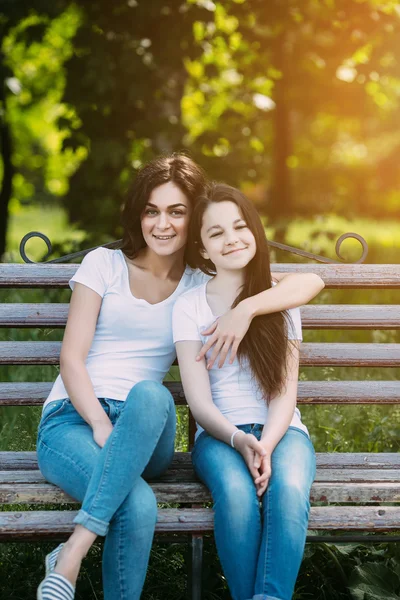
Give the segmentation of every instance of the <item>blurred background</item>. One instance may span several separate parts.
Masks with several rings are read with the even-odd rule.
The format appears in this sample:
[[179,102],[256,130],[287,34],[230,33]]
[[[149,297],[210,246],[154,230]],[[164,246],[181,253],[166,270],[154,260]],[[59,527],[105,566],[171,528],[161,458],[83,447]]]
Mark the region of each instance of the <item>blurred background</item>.
[[[185,150],[205,168],[210,177],[243,187],[265,216],[271,237],[319,252],[326,240],[353,229],[366,237],[371,247],[370,262],[392,262],[400,245],[397,220],[400,215],[400,170],[397,165],[400,146],[400,3],[395,1],[363,0],[185,0],[81,0],[36,0],[32,2],[0,0],[1,63],[0,70],[1,185],[0,200],[0,253],[7,262],[18,260],[15,251],[24,232],[38,227],[56,243],[58,254],[120,237],[119,215],[124,193],[136,170],[145,162],[163,152]],[[38,259],[44,251],[43,242],[31,243],[30,250]],[[352,257],[352,241],[346,244]]]
[[[120,211],[125,192],[141,165],[163,152],[186,151],[204,167],[210,177],[241,187],[257,206],[270,238],[335,259],[334,242],[342,233],[353,231],[365,237],[370,248],[367,263],[399,263],[400,247],[400,1],[356,0],[67,0],[0,0],[0,256],[4,262],[20,262],[18,244],[25,233],[36,229],[47,235],[54,245],[54,257],[120,238]],[[309,544],[296,589],[295,600],[400,600],[400,544]],[[317,451],[394,452],[400,451],[400,409],[396,406],[308,406],[301,409]],[[47,544],[1,544],[0,549],[0,597],[15,600],[33,597]],[[180,544],[155,545],[143,600],[179,600],[186,597],[186,548]],[[40,409],[0,408],[0,450],[34,450]],[[400,369],[330,368],[304,368],[301,379],[399,379]],[[400,342],[397,331],[306,331],[305,341]],[[399,291],[324,291],[315,302],[343,303],[400,303]],[[211,539],[205,553],[204,598],[227,600],[229,596]],[[77,599],[101,600],[100,546],[94,546],[79,584]],[[57,367],[0,367],[1,381],[51,381],[57,376]],[[0,301],[68,301],[69,291],[0,291]],[[57,330],[2,330],[0,339],[60,340],[63,333]],[[187,448],[185,408],[179,410],[178,450]],[[362,254],[358,242],[346,241],[341,251],[347,260],[355,260]],[[31,240],[26,249],[34,260],[44,259],[44,242]],[[302,260],[284,252],[273,253],[274,261]],[[169,377],[178,377],[174,367]]]

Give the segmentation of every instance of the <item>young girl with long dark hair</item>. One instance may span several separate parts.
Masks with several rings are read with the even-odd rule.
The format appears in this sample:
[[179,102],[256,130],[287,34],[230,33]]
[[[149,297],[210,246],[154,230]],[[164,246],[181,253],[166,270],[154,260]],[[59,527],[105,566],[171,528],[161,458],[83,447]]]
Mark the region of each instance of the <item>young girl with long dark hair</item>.
[[192,265],[215,277],[180,296],[173,309],[173,332],[185,395],[198,426],[192,457],[195,471],[212,492],[215,515],[215,540],[222,565],[233,600],[291,600],[303,553],[307,529],[310,489],[315,473],[315,454],[306,428],[296,407],[301,322],[299,309],[255,316],[238,348],[237,357],[231,355],[222,369],[208,363],[208,357],[198,361],[199,350],[207,340],[207,327],[220,315],[272,287],[267,240],[260,218],[249,200],[238,190],[223,184],[211,184],[197,200],[193,211],[189,241],[189,259]]
[[[38,600],[71,600],[82,561],[97,536],[105,536],[103,559],[104,600],[137,600],[141,596],[157,515],[157,504],[153,491],[145,479],[157,476],[167,468],[173,455],[175,431],[175,408],[173,398],[161,383],[175,357],[172,335],[172,308],[179,295],[204,281],[204,274],[186,266],[186,244],[193,203],[205,185],[204,173],[191,159],[183,155],[172,155],[154,160],[143,168],[136,178],[128,196],[123,213],[123,246],[117,250],[99,248],[87,254],[70,283],[73,290],[60,359],[60,373],[45,404],[39,428],[37,450],[39,467],[47,480],[58,486],[83,505],[74,520],[75,528],[69,539],[46,557],[46,577],[38,588]],[[288,276],[276,287],[229,311],[208,330],[218,348],[222,338],[229,346],[241,340],[254,310],[270,312],[309,301],[323,285],[317,276],[310,274]]]

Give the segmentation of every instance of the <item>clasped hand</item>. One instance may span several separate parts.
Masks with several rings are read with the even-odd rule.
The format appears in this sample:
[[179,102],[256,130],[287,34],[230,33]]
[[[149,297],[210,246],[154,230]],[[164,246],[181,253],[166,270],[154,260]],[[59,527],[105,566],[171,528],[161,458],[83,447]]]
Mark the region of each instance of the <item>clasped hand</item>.
[[207,363],[207,369],[210,369],[219,356],[218,367],[221,368],[224,364],[230,350],[229,364],[232,364],[236,357],[239,345],[247,332],[251,323],[251,316],[246,306],[243,302],[217,319],[210,327],[202,331],[202,335],[206,336],[210,336],[206,343],[205,343],[196,359],[198,361],[204,358],[209,349],[214,346],[213,351]]
[[267,452],[263,446],[253,434],[247,434],[242,431],[243,435],[235,435],[235,448],[241,453],[252,476],[257,490],[257,496],[261,497],[264,493],[266,491],[271,474],[271,454]]

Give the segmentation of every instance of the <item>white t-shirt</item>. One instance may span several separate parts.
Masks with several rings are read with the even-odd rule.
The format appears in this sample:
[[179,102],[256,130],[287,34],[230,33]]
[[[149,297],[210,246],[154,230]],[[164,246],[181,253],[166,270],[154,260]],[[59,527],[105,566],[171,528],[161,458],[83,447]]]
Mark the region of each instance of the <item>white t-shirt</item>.
[[[150,304],[146,300],[135,298],[130,291],[128,266],[121,250],[112,250],[100,247],[86,255],[70,282],[70,286],[73,290],[75,282],[81,283],[98,293],[103,299],[92,343],[86,361],[86,366],[97,398],[105,397],[123,401],[135,383],[145,380],[162,382],[176,356],[172,333],[172,308],[179,295],[210,278],[199,271],[187,267],[175,291],[165,300],[156,304]],[[58,376],[44,406],[50,402],[68,397],[62,378]]]
[[[214,363],[213,367],[208,371],[213,401],[223,415],[235,425],[254,424],[252,423],[265,424],[268,411],[264,396],[253,376],[248,362],[244,359],[240,366],[237,357],[231,366],[227,361],[222,368],[218,368],[218,360]],[[200,333],[214,322],[217,316],[213,314],[207,300],[206,292],[207,281],[189,291],[180,297],[175,304],[173,311],[173,332],[174,342],[185,341],[200,341],[204,344],[208,338]],[[288,338],[302,340],[300,309],[296,308],[287,311],[292,319],[288,323]],[[296,408],[290,426],[297,427],[308,434],[307,428],[301,421],[300,411]],[[203,429],[198,424],[196,438]],[[206,358],[210,358],[213,348],[207,353]]]

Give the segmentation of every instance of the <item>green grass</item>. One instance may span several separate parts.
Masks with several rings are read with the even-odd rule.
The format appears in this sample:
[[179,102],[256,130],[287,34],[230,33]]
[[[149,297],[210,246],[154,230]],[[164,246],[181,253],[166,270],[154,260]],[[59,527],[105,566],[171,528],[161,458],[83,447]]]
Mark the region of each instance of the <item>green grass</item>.
[[[68,223],[66,212],[61,207],[45,205],[41,206],[13,206],[12,208],[7,235],[7,251],[4,258],[4,262],[22,262],[19,252],[19,247],[22,237],[32,231],[39,231],[48,237],[53,244],[64,244],[68,253],[68,247],[75,242],[81,242],[85,237],[85,232],[79,230],[75,228]],[[41,260],[46,252],[46,247],[45,242],[39,239],[32,239],[27,244],[26,249],[28,257],[34,260]]]
[[[400,256],[400,223],[393,221],[382,221],[378,222],[365,219],[357,219],[351,220],[335,215],[329,215],[310,221],[311,220],[296,219],[292,221],[287,230],[287,244],[302,248],[310,252],[324,255],[333,259],[337,259],[334,249],[336,241],[340,235],[350,232],[356,233],[363,236],[371,250],[366,262],[390,263],[397,262]],[[342,253],[344,259],[349,261],[356,260],[361,256],[361,247],[358,241],[348,239],[343,242]]]

